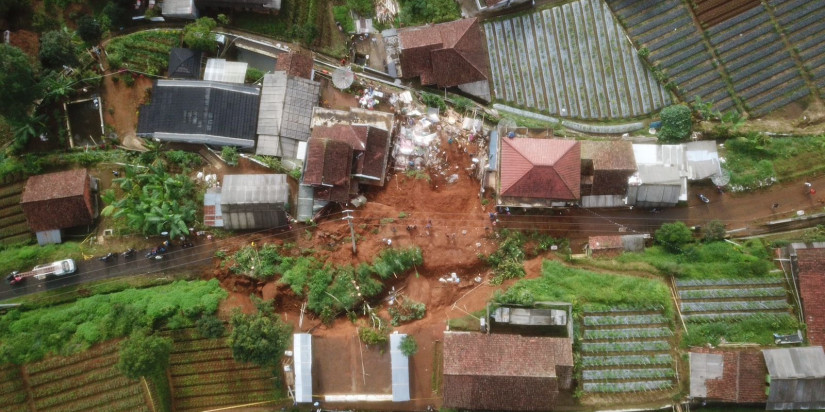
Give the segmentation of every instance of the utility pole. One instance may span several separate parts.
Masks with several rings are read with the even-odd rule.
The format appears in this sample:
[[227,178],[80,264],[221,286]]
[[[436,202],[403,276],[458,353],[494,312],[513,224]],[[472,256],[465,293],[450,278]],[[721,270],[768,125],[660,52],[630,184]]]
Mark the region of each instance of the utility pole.
[[351,233],[352,246],[353,254],[357,253],[356,244],[355,234],[354,230],[353,221],[354,217],[350,214],[354,211],[350,210],[344,210],[343,213],[346,213],[346,216],[341,219],[343,220],[347,220],[348,222]]

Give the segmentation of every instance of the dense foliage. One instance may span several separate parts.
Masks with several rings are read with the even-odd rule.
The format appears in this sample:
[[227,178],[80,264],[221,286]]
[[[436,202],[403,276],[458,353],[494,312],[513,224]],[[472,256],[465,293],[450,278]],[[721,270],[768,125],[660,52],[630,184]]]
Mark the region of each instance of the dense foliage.
[[239,154],[236,147],[229,146],[224,146],[221,151],[221,158],[230,166],[237,166],[239,159]]
[[232,329],[227,341],[232,351],[234,359],[240,362],[247,362],[266,367],[274,367],[279,365],[281,357],[288,345],[292,335],[292,327],[280,320],[279,316],[267,311],[260,311],[251,315],[246,315],[238,311],[232,314],[230,322]]
[[757,133],[749,133],[726,141],[723,154],[726,160],[725,167],[731,174],[730,186],[732,190],[739,191],[753,190],[770,185],[777,181],[784,181],[820,173],[825,169],[825,165],[821,160],[825,154],[825,135],[815,136],[784,138],[777,138]]
[[143,331],[137,331],[127,339],[121,343],[118,362],[116,366],[118,370],[131,379],[135,379],[156,374],[163,373],[168,365],[169,357],[172,347],[172,339],[154,335],[150,335]]
[[105,216],[124,217],[128,227],[146,235],[158,235],[166,231],[173,238],[189,235],[188,227],[195,221],[195,212],[198,206],[195,201],[197,190],[194,182],[184,174],[169,175],[161,161],[141,171],[134,167],[125,167],[124,176],[112,180],[122,191],[121,197],[117,198],[114,190],[108,189],[101,198],[108,204],[100,213]]
[[388,312],[391,317],[391,322],[394,327],[414,320],[422,319],[426,313],[426,304],[407,299],[406,298],[403,302],[389,307]]
[[416,354],[418,350],[418,345],[415,339],[412,335],[408,335],[401,339],[400,350],[405,356],[410,357]]
[[652,266],[662,274],[684,279],[713,279],[736,278],[752,278],[768,276],[770,271],[773,267],[769,253],[763,245],[757,240],[750,240],[739,246],[725,242],[715,242],[685,246],[680,252],[672,252],[664,248],[654,247],[646,249],[644,253],[626,253],[616,259],[622,266],[632,262],[644,262]]
[[692,112],[688,106],[680,104],[666,107],[661,111],[661,115],[662,126],[658,133],[659,140],[663,142],[680,142],[686,140],[690,136],[692,129]]
[[491,284],[499,284],[508,279],[519,278],[525,275],[523,264],[525,253],[523,250],[525,242],[525,238],[522,233],[513,231],[514,232],[507,232],[504,239],[499,245],[498,249],[485,259],[493,270],[495,276],[491,280]]
[[0,91],[0,114],[10,121],[20,120],[24,118],[32,102],[38,97],[36,72],[29,59],[19,48],[4,44],[0,44]]
[[188,282],[180,281],[167,285],[144,289],[130,289],[115,293],[96,295],[81,299],[73,303],[26,311],[12,310],[0,319],[0,363],[13,363],[20,364],[35,361],[49,354],[67,355],[84,350],[94,344],[106,340],[126,336],[139,329],[156,329],[162,327],[173,329],[191,326],[199,316],[215,312],[219,304],[227,295],[217,280]]
[[215,34],[211,32],[217,27],[217,22],[213,19],[209,17],[201,17],[194,22],[186,25],[183,30],[183,43],[189,48],[206,52],[216,52],[217,45]]
[[195,325],[201,337],[208,339],[223,337],[225,333],[225,326],[223,321],[212,315],[204,315],[196,321]]
[[72,34],[64,30],[55,30],[44,33],[40,39],[39,60],[44,68],[59,70],[64,66],[73,67],[78,64],[77,52],[77,48],[73,41]]
[[106,44],[107,58],[110,68],[115,69],[125,68],[156,75],[164,73],[168,67],[169,55],[172,48],[180,46],[180,30],[152,30],[139,32],[113,38]]
[[403,25],[412,26],[420,25],[428,23],[439,23],[461,19],[461,12],[458,3],[454,0],[400,0],[401,8],[399,18]]
[[693,241],[692,231],[682,222],[675,222],[673,223],[665,223],[656,231],[654,236],[656,243],[661,245],[671,252],[677,253],[681,251],[683,247]]
[[99,21],[93,17],[88,15],[84,15],[77,20],[77,35],[88,45],[93,45],[99,42],[103,33],[102,27]]

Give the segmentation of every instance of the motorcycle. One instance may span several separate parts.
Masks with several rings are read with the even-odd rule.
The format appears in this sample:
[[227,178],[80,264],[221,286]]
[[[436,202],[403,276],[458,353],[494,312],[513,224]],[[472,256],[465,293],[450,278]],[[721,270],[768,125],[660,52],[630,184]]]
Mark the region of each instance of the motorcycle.
[[190,241],[186,241],[181,244],[181,248],[185,249],[188,248],[194,247],[194,244]]
[[23,282],[25,279],[18,271],[12,271],[6,278],[7,283],[11,286],[14,286],[19,284]]
[[130,258],[135,256],[136,252],[136,250],[132,248],[129,248],[129,249],[122,253],[122,256],[126,258]]
[[110,252],[106,255],[99,258],[98,258],[100,261],[109,262],[116,258],[116,256],[115,254]]
[[710,200],[704,195],[702,194],[698,194],[697,196],[703,203],[708,204]]
[[146,254],[146,258],[154,258],[159,259],[163,257],[157,257],[160,256],[167,251],[166,247],[162,245],[152,249]]

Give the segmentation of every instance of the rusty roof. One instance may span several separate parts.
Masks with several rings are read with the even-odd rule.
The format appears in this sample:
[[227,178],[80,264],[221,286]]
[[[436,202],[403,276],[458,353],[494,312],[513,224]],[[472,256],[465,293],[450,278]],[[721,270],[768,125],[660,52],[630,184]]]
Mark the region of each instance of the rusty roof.
[[285,71],[290,76],[301,77],[307,79],[312,80],[312,74],[314,62],[312,53],[310,53],[292,51],[278,55],[275,67],[275,71]]
[[539,198],[563,201],[574,200],[580,198],[581,165],[580,154],[582,149],[579,142],[571,140],[519,138],[503,138],[501,142],[501,196]]
[[581,159],[591,159],[595,170],[612,170],[635,171],[637,168],[632,143],[628,141],[581,141]]
[[622,249],[623,247],[622,235],[604,235],[602,236],[592,236],[588,238],[588,245],[591,250],[616,249]]
[[85,168],[67,171],[34,176],[28,178],[20,203],[30,228],[34,232],[74,227],[91,224],[93,220],[93,213],[89,183],[90,178]]
[[727,350],[703,348],[696,348],[691,350],[690,357],[690,386],[691,396],[716,401],[735,403],[764,403],[767,399],[765,392],[766,385],[765,378],[768,372],[763,355],[759,350]]
[[319,187],[321,191],[316,191],[316,197],[335,202],[347,202],[350,189],[350,180],[352,156],[352,148],[347,142],[332,139],[311,137],[308,143],[307,158],[303,179],[303,183]]
[[825,345],[825,290],[823,286],[825,282],[825,249],[818,248],[797,250],[799,272],[800,292],[802,300],[803,311],[808,331],[808,339],[812,345]]
[[399,30],[402,72],[405,77],[420,77],[423,85],[435,84],[441,87],[451,87],[467,83],[487,80],[489,76],[489,69],[486,49],[477,18],[471,18],[433,25],[403,29]]
[[21,203],[27,203],[76,196],[82,196],[84,193],[86,180],[88,176],[86,169],[78,169],[66,171],[33,176],[28,179],[23,193],[21,197]]

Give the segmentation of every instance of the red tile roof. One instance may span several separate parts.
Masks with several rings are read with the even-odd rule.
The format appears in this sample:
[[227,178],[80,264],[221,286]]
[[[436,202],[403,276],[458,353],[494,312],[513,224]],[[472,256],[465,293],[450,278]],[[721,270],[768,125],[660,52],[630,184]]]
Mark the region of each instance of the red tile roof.
[[325,138],[313,138],[308,141],[307,159],[303,179],[304,184],[316,186],[315,198],[337,202],[345,202],[349,200],[352,153],[351,146],[347,142]]
[[571,140],[519,138],[512,139],[504,138],[502,142],[500,176],[501,174],[501,196],[516,197],[538,198],[563,201],[575,200],[580,197],[581,165],[580,154],[581,146],[579,142]]
[[[389,154],[390,133],[372,126],[344,124],[340,123],[330,126],[316,126],[312,132],[312,139],[328,139],[346,143],[352,150],[352,167],[351,174],[372,177],[377,179],[362,178],[357,181],[366,184],[383,186]],[[312,160],[307,159],[308,169],[310,162],[317,162],[320,156],[313,156]]]
[[301,77],[312,80],[312,72],[314,63],[312,53],[301,53],[292,51],[288,53],[279,54],[276,62],[275,69],[277,71],[286,71],[289,76]]
[[94,213],[91,199],[90,178],[85,168],[68,171],[32,176],[27,181],[20,203],[31,230],[36,232],[50,230],[67,228],[92,224]]
[[705,385],[707,389],[707,399],[724,402],[739,403],[764,403],[768,400],[765,393],[767,369],[763,354],[758,350],[726,350],[702,348],[697,348],[690,351],[694,352],[721,355],[723,359],[723,372],[720,378],[706,380]]
[[443,369],[444,405],[451,408],[497,410],[548,410],[553,408],[559,388],[569,389],[573,365],[572,344],[569,338],[527,337],[513,335],[449,332],[444,335],[444,361]]
[[799,285],[808,338],[811,345],[825,345],[825,249],[819,248],[797,250],[799,273]]
[[403,29],[399,31],[402,75],[406,78],[419,77],[423,85],[435,84],[439,87],[450,87],[478,81],[486,81],[489,76],[487,53],[477,18],[472,18],[428,26]]

